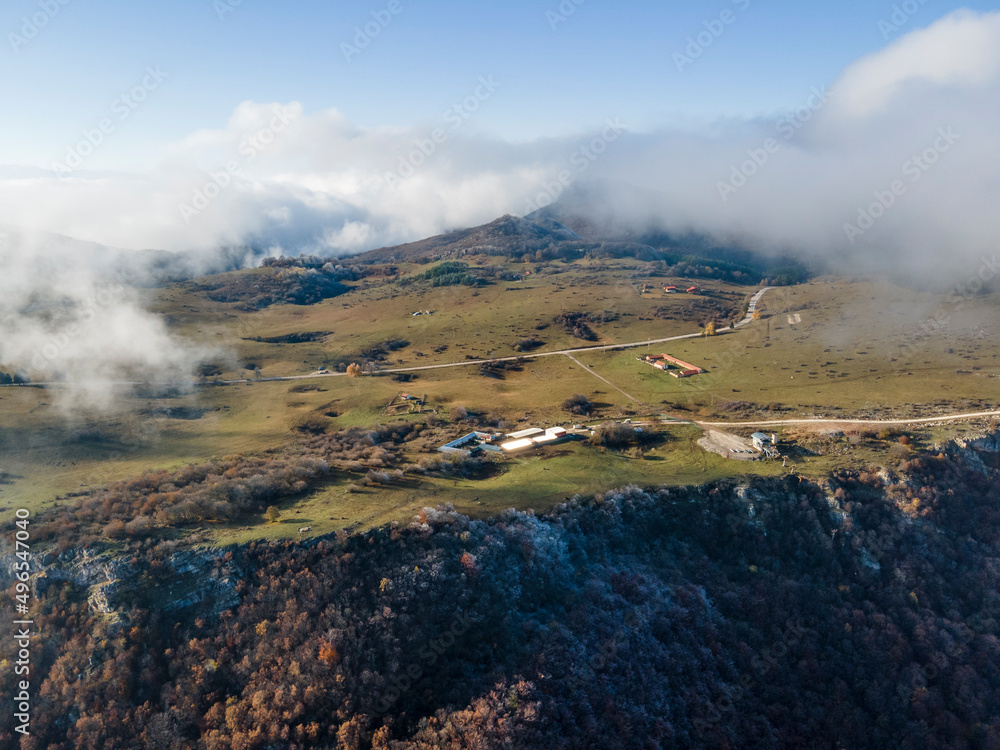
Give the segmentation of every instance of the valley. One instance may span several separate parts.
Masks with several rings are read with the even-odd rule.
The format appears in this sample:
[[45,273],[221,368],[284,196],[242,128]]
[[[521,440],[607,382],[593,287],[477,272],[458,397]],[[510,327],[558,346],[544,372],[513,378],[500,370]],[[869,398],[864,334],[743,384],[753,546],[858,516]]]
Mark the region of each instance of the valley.
[[[995,294],[963,301],[946,334],[929,335],[920,322],[956,305],[954,299],[877,280],[822,276],[789,286],[748,285],[711,277],[720,270],[686,260],[682,268],[702,276],[675,276],[678,264],[573,248],[573,240],[561,239],[554,255],[476,252],[487,226],[443,255],[379,250],[323,267],[329,281],[309,283],[334,295],[302,304],[274,302],[312,271],[295,260],[147,290],[147,306],[169,323],[171,332],[215,353],[200,366],[200,382],[191,390],[168,390],[137,381],[110,411],[90,413],[65,402],[59,383],[0,388],[4,480],[0,487],[0,520],[9,517],[16,505],[36,511],[87,497],[109,483],[232,455],[280,454],[312,434],[366,428],[402,420],[454,436],[470,429],[513,432],[526,426],[642,420],[663,440],[653,450],[598,449],[579,443],[522,456],[499,456],[489,479],[409,476],[400,484],[348,492],[369,467],[338,473],[279,504],[287,522],[272,524],[256,514],[188,528],[212,543],[296,535],[301,520],[314,535],[408,520],[425,504],[451,503],[462,512],[484,518],[507,507],[545,511],[570,497],[591,495],[630,482],[642,485],[685,485],[747,475],[777,476],[790,470],[779,461],[730,461],[696,445],[703,428],[724,429],[745,437],[756,428],[774,429],[789,446],[825,444],[789,455],[794,471],[818,479],[837,469],[905,460],[900,433],[915,447],[992,425],[1000,396],[1000,349]],[[697,365],[704,373],[677,379],[636,360],[665,352]],[[397,462],[414,464],[436,453],[431,444],[406,448]],[[592,406],[586,415],[573,415],[562,405],[577,393]],[[271,299],[253,302],[265,276]],[[881,440],[864,437],[881,429],[892,433]],[[832,432],[844,445],[825,446]]]

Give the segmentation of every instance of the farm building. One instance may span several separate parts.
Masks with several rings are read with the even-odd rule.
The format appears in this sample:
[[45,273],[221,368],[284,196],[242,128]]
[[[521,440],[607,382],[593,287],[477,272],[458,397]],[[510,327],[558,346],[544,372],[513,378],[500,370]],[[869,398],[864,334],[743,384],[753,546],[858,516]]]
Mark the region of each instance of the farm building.
[[768,434],[760,432],[754,432],[751,437],[754,447],[769,457],[776,457],[778,454],[774,446],[777,446],[777,439],[775,434]]
[[[704,370],[692,364],[666,354],[647,356],[643,361],[658,369],[665,371],[674,377],[681,378],[704,373]],[[672,366],[677,369],[671,369]]]
[[528,438],[514,440],[503,443],[500,447],[506,452],[514,452],[526,449],[532,447],[534,444],[533,440]]
[[696,294],[700,292],[700,288],[696,285],[694,285],[686,289],[686,293]]
[[509,434],[505,437],[507,437],[513,440],[517,440],[525,438],[530,438],[543,434],[544,430],[540,428],[530,428]]
[[565,429],[561,427],[555,427],[547,430],[542,434],[532,438],[532,442],[539,445],[555,442],[566,437],[567,433]]
[[438,452],[449,453],[459,453],[465,455],[470,455],[481,450],[491,452],[499,452],[500,448],[493,443],[497,437],[489,433],[477,432],[472,432],[438,448]]
[[528,448],[551,444],[564,440],[569,436],[564,427],[554,427],[544,430],[535,428],[508,435],[511,440],[500,445],[505,452],[510,453],[524,450]]
[[666,293],[675,293],[679,290],[677,286],[667,286],[663,288]]

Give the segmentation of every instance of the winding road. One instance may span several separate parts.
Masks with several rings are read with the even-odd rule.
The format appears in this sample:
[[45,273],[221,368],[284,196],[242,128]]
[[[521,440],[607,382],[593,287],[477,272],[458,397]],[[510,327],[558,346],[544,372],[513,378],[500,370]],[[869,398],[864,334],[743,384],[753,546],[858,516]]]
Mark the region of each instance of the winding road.
[[[377,370],[379,374],[388,374],[414,372],[479,365],[489,362],[500,362],[533,359],[555,356],[571,356],[591,352],[631,349],[661,343],[702,337],[704,333],[700,332],[634,342],[565,349],[559,350],[488,359],[470,359],[457,362],[420,366],[384,369]],[[268,377],[262,377],[256,380],[250,379],[242,379],[213,381],[207,384],[212,386],[245,384],[256,382],[273,382],[294,381],[332,377],[345,377],[347,373],[335,372],[315,372],[311,374]],[[749,302],[746,317],[735,325],[717,329],[718,333],[735,330],[751,322],[758,305],[764,294],[775,287],[764,287],[753,295]],[[5,387],[58,387],[66,384],[57,382],[40,382],[36,383],[11,385]],[[116,386],[141,386],[149,383],[137,381],[107,383]]]
[[[591,352],[631,349],[661,343],[702,337],[704,333],[700,332],[634,342],[575,348],[505,357],[485,359],[471,359],[457,362],[411,367],[384,369],[379,370],[379,374],[387,374],[413,372],[477,365],[493,362],[513,361],[555,356],[571,356]],[[764,287],[752,296],[749,303],[746,317],[735,325],[717,329],[718,333],[735,330],[753,321],[753,314],[765,293],[775,287]],[[299,380],[323,377],[332,377],[345,376],[346,373],[323,372],[304,375],[261,378],[258,382]],[[234,380],[230,381],[217,381],[216,384],[231,384],[246,383],[246,380]]]
[[894,420],[882,419],[819,418],[805,418],[781,420],[729,422],[712,422],[694,421],[690,423],[708,427],[744,427],[755,426],[759,427],[810,424],[849,425],[878,425],[882,426],[924,424],[959,421],[984,418],[1000,417],[1000,410],[959,414]]
[[[637,404],[643,403],[624,391],[576,359],[575,355],[591,352],[621,350],[702,337],[704,333],[700,332],[634,342],[574,348],[489,359],[470,359],[457,362],[379,370],[378,374],[407,373],[479,365],[491,362],[515,361],[557,356],[567,356],[577,364]],[[930,417],[892,420],[824,418],[806,418],[759,421],[723,422],[706,422],[690,420],[672,420],[706,427],[759,427],[808,424],[851,425],[881,425],[885,426],[940,423],[985,418],[1000,417],[1000,410]],[[271,382],[294,381],[333,377],[345,377],[347,373],[331,372],[315,372],[310,374],[261,378],[257,380],[243,379],[216,381],[205,384],[209,386],[250,384],[256,382]],[[739,329],[750,323],[764,295],[775,287],[763,287],[750,298],[745,318],[731,326],[717,329],[718,333]],[[55,382],[4,385],[0,387],[58,387],[66,384]],[[137,386],[148,384],[141,382],[123,382],[112,385]]]

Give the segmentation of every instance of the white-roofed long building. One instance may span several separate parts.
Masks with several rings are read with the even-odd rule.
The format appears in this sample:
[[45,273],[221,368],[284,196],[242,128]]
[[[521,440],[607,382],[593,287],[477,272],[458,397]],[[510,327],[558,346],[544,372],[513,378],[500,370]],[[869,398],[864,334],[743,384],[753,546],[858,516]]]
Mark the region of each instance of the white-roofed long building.
[[520,451],[532,447],[550,444],[566,439],[569,435],[564,427],[554,427],[546,430],[535,428],[519,431],[508,435],[509,441],[501,444],[501,448],[508,453]]

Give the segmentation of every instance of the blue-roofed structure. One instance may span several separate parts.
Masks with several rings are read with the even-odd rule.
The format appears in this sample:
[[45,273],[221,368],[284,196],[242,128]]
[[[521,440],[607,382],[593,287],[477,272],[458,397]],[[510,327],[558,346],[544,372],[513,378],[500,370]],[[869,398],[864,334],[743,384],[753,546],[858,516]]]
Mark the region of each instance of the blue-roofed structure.
[[492,444],[495,436],[489,433],[474,431],[452,441],[438,448],[439,452],[448,453],[459,453],[465,455],[470,455],[481,450],[492,452],[500,452],[500,447]]

